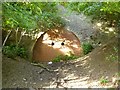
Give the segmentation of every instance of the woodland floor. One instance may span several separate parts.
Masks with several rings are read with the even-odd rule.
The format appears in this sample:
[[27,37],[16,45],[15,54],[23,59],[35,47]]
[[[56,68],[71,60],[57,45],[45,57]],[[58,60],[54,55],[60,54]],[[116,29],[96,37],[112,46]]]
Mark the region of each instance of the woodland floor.
[[[117,78],[116,77],[115,75],[118,71],[118,62],[116,61],[106,60],[106,57],[112,53],[113,53],[113,46],[117,45],[114,39],[107,44],[97,48],[87,55],[77,59],[78,60],[73,60],[66,62],[62,62],[54,63],[49,65],[46,63],[41,63],[47,68],[38,67],[40,66],[35,66],[28,61],[25,60],[20,58],[19,57],[15,60],[8,58],[3,55],[2,72],[3,76],[2,79],[3,83],[2,81],[3,88],[5,87],[9,88],[24,87],[39,88],[37,87],[48,88],[57,88],[55,87],[62,88],[96,88],[100,87],[104,88],[115,87],[117,86],[113,80],[113,77]],[[107,83],[103,84],[100,83],[101,76],[107,79],[108,81]]]
[[[115,46],[117,46],[117,39],[109,40],[111,41],[107,41],[107,43],[95,48],[92,52],[85,56],[79,58],[75,60],[71,60],[66,62],[61,62],[49,64],[45,63],[40,63],[42,64],[46,67],[44,69],[43,67],[36,65],[38,66],[33,65],[29,60],[25,60],[21,58],[17,57],[16,60],[14,60],[3,55],[2,58],[2,87],[5,88],[15,88],[19,87],[26,88],[24,87],[35,88],[57,88],[55,87],[62,88],[103,88],[116,87],[117,85],[115,81],[114,83],[114,78],[118,78],[116,75],[117,72],[118,74],[118,64],[117,60],[115,61],[107,60],[106,58],[110,56],[111,54],[115,54],[113,48]],[[65,19],[66,23],[66,29],[69,30],[73,31],[80,39],[81,41],[82,42],[92,35],[94,35],[95,30],[94,30],[92,25],[89,21],[86,21],[86,17],[83,15],[78,15],[74,13],[67,13],[67,16],[66,13],[67,12],[63,7],[59,6],[58,7],[63,11],[59,11],[61,12],[61,17]],[[102,77],[105,77],[103,78],[107,79],[107,83],[103,84],[100,83]]]

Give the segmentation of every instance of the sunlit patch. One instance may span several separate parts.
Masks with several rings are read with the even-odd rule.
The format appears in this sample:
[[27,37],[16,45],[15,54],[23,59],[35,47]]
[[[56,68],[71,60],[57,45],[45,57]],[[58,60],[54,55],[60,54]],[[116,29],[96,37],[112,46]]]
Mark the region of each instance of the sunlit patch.
[[71,79],[75,78],[79,78],[73,74],[71,74],[67,75],[64,79],[68,79],[73,78]]
[[58,29],[56,29],[54,30],[58,33],[59,32]]
[[44,40],[42,43],[50,45],[52,42],[52,40]]
[[70,22],[70,20],[64,17],[61,18],[63,18],[67,21]]
[[61,41],[62,43],[63,39],[61,38],[55,38],[54,41],[59,42]]
[[110,28],[106,27],[105,26],[105,30],[108,30]]
[[71,47],[78,48],[78,45],[74,44],[70,46],[73,46]]
[[[67,47],[63,47],[59,49],[61,50],[59,51],[61,51],[66,55],[70,56],[72,52],[73,53],[74,53],[73,50]],[[71,52],[71,53],[70,54],[70,52]]]
[[38,38],[45,32],[39,32],[38,34],[34,34],[36,35],[33,37]]
[[114,31],[114,28],[109,28],[109,31],[112,32]]
[[101,23],[97,23],[97,26],[101,27],[99,26],[103,25]]
[[43,40],[48,40],[50,38],[48,34],[46,33],[43,38]]
[[61,44],[60,46],[61,42],[59,41],[54,43],[56,44],[52,47],[55,49],[61,48]]
[[108,34],[109,32],[110,31],[106,31],[104,32]]

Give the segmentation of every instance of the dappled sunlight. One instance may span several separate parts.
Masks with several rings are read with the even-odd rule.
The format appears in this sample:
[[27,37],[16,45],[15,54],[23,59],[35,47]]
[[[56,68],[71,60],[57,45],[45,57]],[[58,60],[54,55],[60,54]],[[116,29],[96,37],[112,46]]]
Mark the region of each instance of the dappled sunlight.
[[64,17],[60,17],[66,20],[68,22],[70,22],[70,20]]
[[110,36],[111,37],[117,35],[116,29],[113,27],[103,27],[105,28],[100,27],[99,30],[104,34],[105,32],[105,34]]
[[85,59],[91,58],[87,55],[86,54],[85,56],[78,58],[79,59],[74,62],[82,61],[87,60]]
[[49,40],[50,38],[48,34],[46,33],[43,38],[43,44],[45,40]]
[[59,33],[59,30],[57,29],[54,30],[56,31],[54,32]]
[[34,36],[34,38],[38,38],[45,32],[38,32],[40,33],[36,33]]
[[[91,58],[87,55],[84,56],[80,57],[73,61],[69,61],[72,63],[79,63],[80,61],[83,62],[85,61],[84,66],[86,62],[87,64],[87,62],[84,60],[89,59]],[[82,63],[78,64],[76,64],[75,67],[78,67],[82,65]]]
[[73,73],[68,75],[63,79],[75,79],[79,77],[77,76]]
[[[116,82],[118,83],[120,81],[120,77],[117,78],[116,79],[116,74],[118,71],[118,48],[114,47],[118,39],[111,39],[117,37],[119,22],[118,15],[119,17],[119,12],[117,12],[118,4],[113,5],[108,2],[106,3],[67,3],[71,5],[67,5],[65,2],[55,3],[19,3],[3,3],[3,9],[4,13],[3,17],[4,21],[3,25],[3,29],[8,32],[2,36],[6,42],[5,46],[9,47],[1,50],[0,51],[8,52],[2,54],[3,60],[2,62],[3,66],[3,87],[31,87],[34,89],[40,88],[38,89],[47,88],[61,88],[65,89],[74,88],[89,88],[87,89],[96,88],[107,88],[115,86]],[[24,59],[20,56],[24,56],[24,52],[28,56]],[[69,8],[71,8],[77,11],[72,11],[68,12]],[[109,4],[114,7],[107,9]],[[9,58],[9,53],[13,57]],[[9,45],[15,44],[15,47]],[[19,51],[19,47],[24,47],[21,49]],[[13,33],[9,34],[8,30]],[[14,7],[14,11],[11,7]],[[21,54],[17,54],[18,51]],[[118,75],[120,76],[120,71]],[[13,50],[10,49],[13,47]],[[64,8],[67,6],[68,8]],[[61,9],[61,11],[58,10]]]
[[[59,49],[61,50],[59,51],[61,51],[65,54],[63,55],[67,55],[70,56],[72,52],[73,55],[74,53],[75,52],[71,49],[67,47],[63,47]],[[70,52],[71,52],[71,53],[70,54]]]
[[113,24],[113,26],[108,25],[111,23],[107,21],[105,22],[106,21],[102,21],[100,22],[96,22],[94,28],[96,28],[99,32],[100,33],[103,35],[104,34],[107,36],[112,37],[117,35],[117,31],[116,33],[117,29],[116,26],[115,28]]
[[[50,47],[55,48],[53,49],[58,49],[65,55],[66,55],[70,56],[70,52],[74,54],[74,51],[70,48],[67,46],[66,45],[66,44],[70,46],[70,41],[69,40],[65,40],[65,45],[63,47],[61,44],[63,40],[64,39],[57,39],[54,41],[55,40],[51,40],[47,39],[49,40],[43,40],[43,42],[41,42],[49,46]],[[78,48],[78,47],[75,43],[73,47],[71,44],[72,47],[77,48]],[[51,44],[53,41],[54,45],[52,46]],[[48,37],[47,36],[47,38],[48,38]],[[46,39],[46,38],[45,37],[45,39]]]
[[[95,69],[96,68],[89,70],[89,73],[92,73]],[[90,68],[90,66],[87,67]]]
[[49,45],[47,46],[51,46],[51,44],[52,40],[46,40],[42,41],[42,43]]
[[109,31],[104,31],[104,33],[109,34]]
[[72,45],[71,46],[75,48],[79,48],[78,45],[74,44]]
[[102,25],[102,23],[97,23],[96,25],[99,27],[103,26]]
[[47,60],[50,61],[60,55],[66,55],[70,56],[71,55],[80,56],[82,53],[82,49],[81,44],[78,38],[73,32],[65,30],[64,28],[56,28],[58,29],[54,28],[56,29],[49,30],[42,34],[41,35],[37,40],[33,50],[33,57],[37,57],[35,58],[43,61],[44,61],[43,58],[45,59],[45,57],[47,62]]
[[[80,77],[81,78],[77,79],[79,77],[76,77],[73,75],[72,74],[72,78],[66,77],[64,79],[60,79],[61,83],[59,86],[59,88],[65,88],[63,87],[70,88],[105,88],[112,87],[112,85],[106,86],[108,85],[101,85],[99,80],[89,80],[90,77],[85,76],[87,77]],[[57,84],[58,83],[52,82],[50,82],[50,86],[45,86],[45,88],[56,88]],[[66,84],[64,81],[64,80],[68,80]]]
[[109,28],[109,31],[112,32],[113,32],[115,28]]
[[[74,52],[71,48],[67,47],[70,46],[74,48],[79,48],[77,44],[73,43],[74,42],[66,39],[67,38],[54,38],[54,39],[53,41],[47,33],[46,33],[43,38],[42,44],[43,43],[49,46],[55,48],[53,49],[58,49],[66,55],[70,55],[70,52],[74,54]],[[64,44],[65,44],[63,47],[61,44],[64,40]],[[54,44],[55,45],[51,45],[52,41]],[[56,32],[59,32],[57,31],[59,30],[55,29]],[[76,40],[73,41],[77,42]],[[67,44],[68,45],[66,45],[66,44]]]

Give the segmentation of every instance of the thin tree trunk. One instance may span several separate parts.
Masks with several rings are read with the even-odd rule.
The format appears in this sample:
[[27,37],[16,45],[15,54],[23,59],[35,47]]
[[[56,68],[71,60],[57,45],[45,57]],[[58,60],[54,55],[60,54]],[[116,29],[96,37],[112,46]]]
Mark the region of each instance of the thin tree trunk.
[[17,45],[19,45],[21,41],[23,36],[26,32],[25,30],[24,32],[22,32],[19,40]]
[[10,30],[5,39],[3,43],[3,47],[6,43],[6,42],[12,31],[13,30]]
[[18,29],[20,28],[17,28],[15,37],[16,41],[16,47],[18,43]]

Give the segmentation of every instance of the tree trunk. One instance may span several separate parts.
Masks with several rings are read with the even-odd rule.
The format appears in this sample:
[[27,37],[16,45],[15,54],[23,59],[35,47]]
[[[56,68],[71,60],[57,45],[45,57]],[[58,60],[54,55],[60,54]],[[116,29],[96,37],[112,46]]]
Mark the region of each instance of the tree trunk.
[[19,45],[21,41],[23,36],[26,32],[27,31],[23,31],[22,33],[21,31],[21,35],[19,40],[17,44],[17,47]]
[[6,43],[6,42],[10,35],[12,31],[13,30],[10,30],[5,39],[3,43],[3,47]]
[[18,44],[18,32],[19,28],[17,28],[16,32],[15,30],[16,34],[15,36],[16,42],[16,47]]

